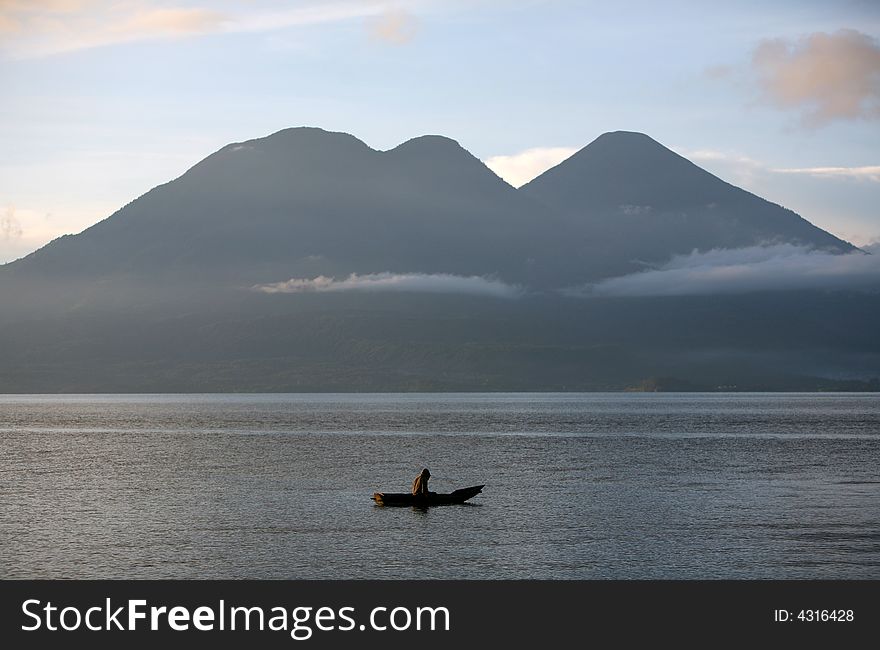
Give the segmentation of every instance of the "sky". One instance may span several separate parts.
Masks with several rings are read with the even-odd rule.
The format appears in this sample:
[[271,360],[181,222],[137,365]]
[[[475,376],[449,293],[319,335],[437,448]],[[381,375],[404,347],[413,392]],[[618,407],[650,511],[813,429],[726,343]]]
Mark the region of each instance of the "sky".
[[295,126],[314,126],[351,133],[377,149],[387,149],[418,135],[441,134],[455,139],[511,184],[519,186],[609,130],[642,131],[724,179],[792,209],[819,226],[862,247],[880,242],[880,3],[870,0],[697,2],[521,0],[305,0],[288,2],[257,0],[0,0],[0,263],[21,257],[63,234],[80,232],[159,184],[171,180],[220,147]]

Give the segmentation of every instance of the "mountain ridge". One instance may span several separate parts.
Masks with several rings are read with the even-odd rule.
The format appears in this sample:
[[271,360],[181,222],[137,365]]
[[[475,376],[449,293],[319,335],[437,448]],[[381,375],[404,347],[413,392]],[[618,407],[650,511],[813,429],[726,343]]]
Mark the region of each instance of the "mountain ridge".
[[[635,270],[632,260],[655,262],[691,251],[785,241],[848,253],[853,247],[785,209],[718,178],[644,134],[632,131],[607,132],[517,190],[512,188],[452,138],[439,135],[419,135],[385,151],[374,149],[351,134],[312,127],[293,127],[263,137],[228,144],[192,166],[178,178],[155,187],[80,234],[57,239],[29,255],[0,267],[6,273],[43,266],[46,273],[112,273],[121,271],[148,273],[151,256],[162,269],[181,265],[267,265],[272,259],[296,272],[291,256],[314,259],[335,248],[355,264],[337,263],[312,271],[331,272],[425,271],[457,273],[456,268],[443,269],[440,258],[422,268],[404,269],[404,264],[433,258],[429,249],[408,258],[398,250],[374,251],[367,262],[357,249],[368,247],[370,222],[378,232],[399,229],[406,237],[389,236],[388,247],[419,246],[419,240],[434,239],[455,266],[457,246],[469,260],[461,272],[508,275],[512,282],[540,276],[545,286],[554,272],[573,276],[554,280],[559,286]],[[471,239],[484,246],[490,258],[496,248],[516,263],[503,263],[498,255],[481,265]],[[281,241],[291,242],[290,256],[282,250]],[[350,230],[351,246],[339,245]],[[379,268],[386,257],[394,268]],[[237,254],[249,246],[251,258]],[[566,265],[559,260],[563,255],[575,260]]]
[[[617,131],[603,134],[564,161],[522,186],[520,190],[576,219],[585,226],[585,237],[602,238],[603,229],[619,228],[615,236],[633,243],[622,254],[652,261],[661,261],[661,257],[639,244],[663,242],[666,256],[716,248],[736,248],[773,243],[794,243],[841,253],[855,251],[855,246],[819,228],[794,212],[725,181],[641,132]],[[667,235],[671,230],[680,241],[675,242]]]
[[[768,389],[876,386],[867,379],[880,376],[880,299],[870,291],[787,290],[736,295],[604,296],[576,297],[561,290],[662,266],[670,257],[725,245],[750,246],[768,239],[847,252],[847,244],[781,208],[723,182],[640,133],[608,133],[519,190],[510,186],[452,138],[420,135],[386,151],[376,150],[349,134],[299,127],[224,146],[170,182],[155,187],[80,234],[63,237],[0,269],[0,388],[8,392],[158,391],[621,390],[632,387],[731,386]],[[279,291],[254,290],[265,284]]]

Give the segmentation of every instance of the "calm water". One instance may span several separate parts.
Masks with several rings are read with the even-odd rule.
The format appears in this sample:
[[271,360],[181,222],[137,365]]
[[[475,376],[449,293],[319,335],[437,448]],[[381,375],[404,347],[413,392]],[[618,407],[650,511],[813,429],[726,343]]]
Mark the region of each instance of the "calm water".
[[[880,578],[880,395],[842,394],[447,394],[439,395],[248,395],[0,396],[0,578],[42,578]],[[469,505],[419,509],[375,507],[369,497],[375,490],[405,491],[423,465],[432,470],[431,490],[443,491],[486,482],[487,488]]]

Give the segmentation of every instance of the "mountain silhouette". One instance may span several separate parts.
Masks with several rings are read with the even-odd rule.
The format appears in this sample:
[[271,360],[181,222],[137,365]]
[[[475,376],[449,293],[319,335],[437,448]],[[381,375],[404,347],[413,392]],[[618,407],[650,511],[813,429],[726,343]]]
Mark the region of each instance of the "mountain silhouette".
[[170,182],[157,187],[78,235],[63,237],[4,269],[8,273],[61,278],[130,278],[179,282],[193,279],[239,285],[306,277],[391,272],[495,276],[512,283],[543,287],[561,287],[639,269],[638,261],[660,261],[695,249],[732,248],[764,243],[790,242],[843,252],[852,247],[789,211],[718,179],[642,134],[610,132],[516,191],[453,140],[440,136],[420,136],[387,151],[376,151],[353,136],[311,128],[291,128],[263,138],[227,145]]
[[[80,234],[61,237],[26,257],[0,267],[0,392],[398,390],[601,390],[643,386],[711,387],[734,384],[755,389],[859,387],[858,378],[880,375],[880,305],[872,293],[797,291],[747,295],[576,299],[566,291],[605,278],[631,273],[693,251],[785,243],[842,254],[855,249],[792,212],[724,182],[640,133],[609,132],[517,191],[452,139],[435,135],[417,137],[387,151],[375,150],[351,135],[312,128],[295,128],[223,147],[171,182],[158,186]],[[411,282],[409,291],[255,292],[257,285],[348,278],[352,276]],[[477,295],[455,287],[503,287]]]
[[625,272],[630,261],[657,262],[667,260],[673,255],[720,248],[736,248],[767,244],[788,243],[841,253],[854,250],[850,244],[813,225],[792,211],[770,202],[724,181],[641,133],[618,131],[604,134],[569,158],[520,188],[523,193],[557,209],[578,229],[583,244],[582,254],[593,261],[601,275]]
[[298,276],[387,272],[454,273],[464,275],[498,274],[513,282],[527,281],[540,247],[549,252],[553,220],[562,221],[552,210],[519,194],[454,141],[440,136],[421,136],[388,151],[377,151],[350,135],[311,128],[293,128],[263,138],[228,145],[191,168],[178,179],[155,188],[81,234],[56,240],[37,252],[9,266],[17,272],[31,271],[58,276],[168,278],[178,281],[196,278],[239,284],[276,281]]

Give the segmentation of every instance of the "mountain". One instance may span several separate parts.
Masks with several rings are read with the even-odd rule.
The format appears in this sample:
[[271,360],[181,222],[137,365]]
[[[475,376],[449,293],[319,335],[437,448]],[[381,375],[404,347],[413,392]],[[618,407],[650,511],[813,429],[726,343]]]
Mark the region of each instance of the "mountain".
[[[176,179],[153,189],[81,234],[62,237],[23,259],[0,267],[0,392],[432,390],[615,390],[636,387],[807,389],[872,386],[864,381],[880,375],[880,299],[870,292],[811,291],[641,298],[575,297],[561,290],[641,269],[690,251],[784,242],[845,254],[853,248],[789,211],[721,181],[642,134],[608,133],[519,190],[505,183],[456,142],[441,136],[421,136],[387,151],[376,151],[351,135],[297,127],[221,148]],[[294,293],[255,291],[256,285],[275,285],[293,279]]]
[[238,285],[280,281],[295,277],[385,272],[454,273],[464,275],[500,275],[512,282],[524,282],[535,272],[535,259],[553,259],[550,236],[563,222],[552,210],[519,194],[454,141],[441,136],[422,136],[388,151],[375,151],[351,135],[310,128],[293,128],[262,138],[228,145],[191,168],[178,179],[155,188],[79,235],[64,237],[8,267],[9,272],[53,277],[120,278],[218,281]]
[[353,136],[311,128],[290,128],[263,138],[230,144],[204,159],[179,178],[151,190],[79,235],[61,237],[29,256],[0,268],[1,277],[77,280],[174,284],[195,281],[216,285],[243,286],[306,277],[393,272],[494,276],[508,282],[547,290],[640,269],[638,262],[657,262],[695,249],[730,248],[769,242],[792,242],[845,253],[852,247],[788,211],[718,179],[644,135],[624,132],[608,133],[517,191],[500,179],[455,141],[441,136],[421,136],[387,151],[376,151]]
[[522,193],[558,210],[579,230],[582,257],[588,259],[598,275],[611,275],[636,270],[639,262],[661,262],[674,255],[720,248],[737,248],[764,244],[791,243],[842,253],[854,250],[852,245],[815,226],[793,212],[725,182],[641,133],[619,131],[604,134],[560,164],[550,169],[520,188]]

